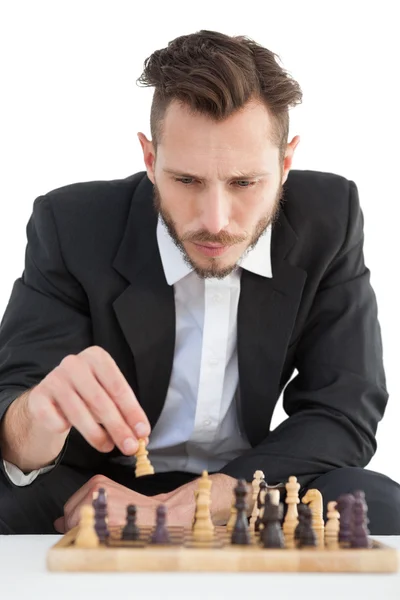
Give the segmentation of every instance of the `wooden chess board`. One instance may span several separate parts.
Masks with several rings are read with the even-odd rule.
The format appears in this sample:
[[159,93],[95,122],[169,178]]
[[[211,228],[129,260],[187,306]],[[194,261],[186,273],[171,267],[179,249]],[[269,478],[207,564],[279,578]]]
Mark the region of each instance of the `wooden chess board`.
[[373,540],[369,549],[361,549],[322,547],[297,549],[293,547],[287,547],[283,549],[265,549],[260,545],[257,534],[252,534],[250,546],[232,545],[225,527],[215,527],[215,541],[201,543],[195,542],[192,537],[191,530],[180,527],[169,527],[171,545],[151,545],[150,540],[153,527],[141,528],[141,538],[135,542],[121,541],[121,528],[111,528],[109,542],[94,549],[75,548],[74,544],[77,528],[71,530],[49,550],[47,557],[47,567],[50,571],[111,572],[166,572],[170,571],[239,572],[290,572],[393,573],[399,570],[399,551]]

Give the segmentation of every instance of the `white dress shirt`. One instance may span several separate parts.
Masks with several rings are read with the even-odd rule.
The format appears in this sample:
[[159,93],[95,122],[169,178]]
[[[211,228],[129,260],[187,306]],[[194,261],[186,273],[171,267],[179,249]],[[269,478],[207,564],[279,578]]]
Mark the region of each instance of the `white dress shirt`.
[[[164,272],[168,284],[174,286],[176,318],[176,333],[173,366],[166,399],[161,414],[150,435],[148,444],[149,458],[156,472],[175,471],[185,471],[199,474],[204,470],[211,472],[217,471],[230,461],[242,454],[250,445],[241,426],[237,348],[237,315],[240,292],[240,279],[243,268],[264,277],[272,277],[271,256],[271,226],[267,229],[254,248],[245,254],[231,274],[221,280],[214,278],[202,279],[187,265],[160,218],[157,227],[157,239]],[[49,470],[51,466],[25,475],[15,466],[5,462],[5,467],[9,477],[17,485],[28,485],[40,474]],[[121,462],[128,462],[122,457]]]

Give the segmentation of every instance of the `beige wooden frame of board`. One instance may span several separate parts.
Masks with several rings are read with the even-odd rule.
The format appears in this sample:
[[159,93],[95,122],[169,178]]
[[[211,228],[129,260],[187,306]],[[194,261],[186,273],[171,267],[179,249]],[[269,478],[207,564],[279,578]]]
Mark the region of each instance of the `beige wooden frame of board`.
[[[237,572],[292,572],[393,573],[399,570],[399,551],[379,542],[372,540],[373,546],[367,549],[331,549],[327,548],[281,549],[265,549],[253,542],[250,546],[231,545],[227,542],[219,547],[211,547],[197,543],[189,547],[177,543],[168,546],[148,545],[136,548],[128,544],[124,547],[102,545],[94,549],[74,548],[74,540],[78,529],[74,528],[62,537],[49,551],[47,557],[47,567],[50,571],[111,572],[147,572],[151,571],[166,572],[170,571]],[[226,540],[226,527],[216,527],[216,532],[221,540]]]

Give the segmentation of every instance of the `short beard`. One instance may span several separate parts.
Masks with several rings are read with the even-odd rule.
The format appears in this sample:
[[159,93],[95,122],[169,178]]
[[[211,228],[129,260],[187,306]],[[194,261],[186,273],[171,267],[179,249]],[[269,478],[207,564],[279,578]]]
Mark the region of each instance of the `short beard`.
[[189,239],[198,242],[218,243],[226,245],[232,245],[243,242],[248,238],[248,235],[234,235],[223,232],[216,234],[212,234],[204,230],[188,233],[182,238],[178,236],[176,225],[170,213],[163,207],[160,193],[156,184],[154,184],[153,191],[153,198],[154,206],[167,230],[172,240],[181,253],[186,264],[195,271],[198,276],[203,279],[210,278],[223,279],[235,270],[248,252],[254,248],[260,239],[266,232],[269,226],[274,224],[277,220],[279,216],[280,208],[283,197],[283,185],[280,185],[279,189],[276,195],[274,204],[271,212],[259,220],[250,239],[248,246],[236,263],[222,268],[218,264],[218,257],[209,257],[209,264],[206,268],[201,267],[191,260],[184,247],[183,242]]

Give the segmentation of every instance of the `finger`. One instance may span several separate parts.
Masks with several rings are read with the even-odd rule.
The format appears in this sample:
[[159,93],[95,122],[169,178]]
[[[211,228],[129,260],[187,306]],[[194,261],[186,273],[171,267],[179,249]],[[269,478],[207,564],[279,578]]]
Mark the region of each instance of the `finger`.
[[113,449],[114,445],[107,432],[96,422],[85,403],[82,399],[70,385],[66,374],[63,374],[61,369],[58,366],[52,373],[52,377],[46,385],[51,385],[50,393],[53,393],[53,400],[71,425],[75,427],[94,448],[101,452],[109,452]]
[[81,510],[83,506],[88,505],[92,505],[93,500],[91,494],[88,494],[72,511],[65,515],[66,531],[68,531],[74,527],[76,527],[80,522],[81,514]]
[[[59,367],[63,370],[65,376],[69,382],[69,387],[75,389],[77,394],[83,401],[87,413],[91,415],[91,427],[95,422],[97,428],[99,428],[98,421],[104,426],[109,436],[112,440],[124,454],[131,455],[137,451],[138,447],[138,442],[133,432],[124,419],[116,405],[99,383],[91,368],[89,363],[75,356],[72,356]],[[77,404],[68,406],[68,411],[79,410]],[[78,417],[84,417],[81,407]],[[71,415],[67,412],[68,419]],[[84,423],[88,425],[87,419]],[[91,441],[89,437],[86,438]]]
[[84,351],[93,371],[101,386],[105,389],[109,396],[115,403],[126,422],[135,434],[137,438],[144,438],[149,436],[151,429],[150,424],[146,415],[139,403],[132,389],[119,369],[113,358],[106,351],[95,348],[87,349]]
[[34,390],[28,397],[27,401],[29,414],[47,430],[56,433],[64,433],[70,429],[71,425],[63,413],[58,408],[52,398],[50,390],[47,391],[45,387],[42,386]]
[[80,510],[80,506],[84,504],[84,503],[91,504],[93,500],[93,494],[102,487],[109,490],[117,484],[108,478],[102,475],[96,475],[92,477],[70,497],[64,506],[64,514],[68,528],[71,527],[71,522],[76,524],[79,522]]
[[64,534],[65,532],[65,524],[64,517],[59,517],[54,523],[54,527],[59,533]]

